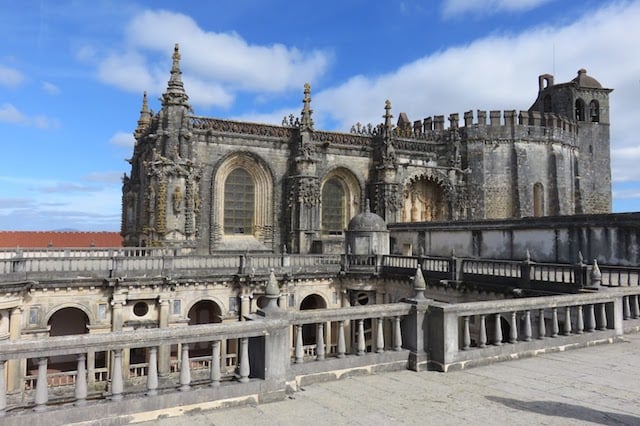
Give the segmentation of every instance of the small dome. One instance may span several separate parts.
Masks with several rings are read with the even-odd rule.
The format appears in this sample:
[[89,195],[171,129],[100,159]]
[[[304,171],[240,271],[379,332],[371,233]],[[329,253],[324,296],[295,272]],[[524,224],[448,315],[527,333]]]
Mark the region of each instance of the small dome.
[[359,214],[353,217],[349,223],[348,228],[349,231],[387,231],[387,225],[383,218],[376,214],[370,212],[369,201],[367,200],[366,208],[365,212]]
[[580,87],[591,88],[602,88],[601,84],[594,78],[587,75],[587,71],[583,68],[578,71],[578,76],[571,81],[574,82]]

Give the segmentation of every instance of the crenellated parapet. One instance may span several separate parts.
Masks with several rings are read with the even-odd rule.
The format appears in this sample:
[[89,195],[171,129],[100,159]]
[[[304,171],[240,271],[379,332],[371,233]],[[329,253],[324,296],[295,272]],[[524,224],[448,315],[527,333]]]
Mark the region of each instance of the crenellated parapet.
[[447,121],[444,115],[438,115],[414,121],[411,127],[397,127],[393,129],[395,137],[399,139],[414,139],[438,142],[447,142],[451,137],[451,132],[459,131],[462,137],[466,139],[527,139],[556,140],[573,145],[579,131],[576,123],[554,113],[541,113],[536,111],[496,110],[487,111],[478,110],[475,115],[473,111],[464,112],[462,121],[457,113],[450,114]]
[[497,110],[487,111],[478,110],[474,120],[473,110],[465,112],[463,118],[464,122],[463,133],[467,140],[482,139],[517,139],[547,141],[558,141],[565,144],[574,145],[578,134],[578,127],[576,123],[554,113],[541,113],[537,111],[523,111],[509,110],[501,111]]

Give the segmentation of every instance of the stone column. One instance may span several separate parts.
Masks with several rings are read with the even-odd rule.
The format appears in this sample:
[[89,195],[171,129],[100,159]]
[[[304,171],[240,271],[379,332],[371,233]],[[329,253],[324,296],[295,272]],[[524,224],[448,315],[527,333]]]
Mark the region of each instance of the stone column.
[[244,322],[246,315],[247,317],[250,313],[251,298],[249,294],[244,294],[240,296],[241,300],[240,313],[240,320]]
[[38,364],[38,371],[36,387],[35,398],[35,407],[32,409],[37,412],[46,410],[46,405],[48,401],[48,391],[47,368],[47,358],[40,358]]
[[6,408],[7,404],[6,399],[6,393],[5,370],[5,361],[0,359],[0,417],[4,416],[6,412]]
[[82,406],[86,404],[86,399],[88,394],[87,381],[87,374],[85,366],[86,356],[83,352],[82,354],[78,354],[77,365],[77,369],[75,389],[75,399],[76,397],[75,406]]
[[190,371],[189,345],[189,344],[184,343],[186,344],[182,344],[182,354],[180,366],[180,391],[185,391],[190,389],[191,376]]
[[157,347],[150,347],[149,350],[149,360],[147,374],[147,395],[152,396],[157,394],[158,382]]
[[213,387],[217,387],[220,385],[221,375],[221,370],[220,345],[221,341],[217,340],[212,343],[212,353],[211,366],[210,377],[211,381],[210,386]]
[[[158,348],[158,375],[163,378],[170,376],[170,358],[171,346],[167,344],[161,344]],[[170,314],[169,309],[169,299],[160,298],[159,323],[159,328],[168,328],[169,324],[169,318]]]
[[239,358],[239,382],[244,383],[249,382],[250,368],[249,362],[248,347],[249,345],[248,338],[245,337],[240,339]]
[[112,394],[111,399],[115,401],[122,400],[123,396],[122,394],[124,386],[123,379],[122,354],[122,349],[114,349],[113,352],[113,360],[111,376],[111,392]]
[[[7,361],[7,391],[10,393],[21,392],[23,388],[23,377],[26,366],[26,361],[21,359],[12,359]],[[21,336],[22,326],[23,308],[17,307],[11,311],[9,325],[9,340],[14,341],[19,340]]]
[[112,300],[111,304],[112,306],[112,331],[122,331],[123,321],[122,309],[125,301],[117,300]]
[[86,355],[87,357],[87,379],[88,385],[93,385],[95,382],[95,351],[88,351]]
[[[408,363],[408,369],[415,371],[419,371],[426,370],[428,358],[427,355],[427,330],[425,330],[427,309],[431,301],[426,299],[420,300],[410,300],[407,302],[413,305],[403,324],[404,331],[403,336],[406,336],[402,345],[410,351]],[[458,325],[456,320],[454,331],[453,323],[447,328],[447,319],[440,313],[440,317],[435,317],[436,313],[430,313],[430,322],[433,318],[435,328],[440,324],[444,333],[441,337],[444,341],[435,343],[435,348],[441,348],[442,353],[438,354],[434,353],[435,357],[440,357],[442,361],[445,361],[446,355],[444,348],[447,346],[444,340],[448,336],[447,329],[451,328],[451,335],[454,336],[456,345],[458,344]]]

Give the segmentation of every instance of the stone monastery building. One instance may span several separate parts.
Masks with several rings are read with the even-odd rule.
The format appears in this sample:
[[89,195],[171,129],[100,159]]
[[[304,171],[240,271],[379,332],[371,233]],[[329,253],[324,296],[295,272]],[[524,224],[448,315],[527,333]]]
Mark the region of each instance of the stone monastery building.
[[351,218],[364,210],[365,200],[371,200],[371,209],[388,223],[488,219],[603,213],[611,211],[609,108],[609,92],[582,68],[571,82],[556,84],[552,75],[540,75],[538,96],[527,111],[469,111],[459,115],[429,117],[411,122],[403,112],[394,124],[390,101],[384,103],[384,122],[376,126],[354,126],[348,134],[314,129],[309,85],[305,85],[302,116],[285,118],[281,126],[232,121],[194,115],[181,79],[180,54],[176,44],[170,78],[158,113],[149,110],[145,96],[137,128],[130,176],[124,177],[122,232],[125,246],[165,246],[188,249],[203,254],[222,251],[257,250],[297,253],[342,253],[344,244],[344,231]]

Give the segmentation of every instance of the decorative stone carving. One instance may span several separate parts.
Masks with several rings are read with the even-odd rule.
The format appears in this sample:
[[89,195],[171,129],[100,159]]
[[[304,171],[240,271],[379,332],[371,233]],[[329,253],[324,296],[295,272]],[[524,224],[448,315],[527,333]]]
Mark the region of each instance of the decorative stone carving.
[[314,177],[302,177],[296,179],[293,184],[291,189],[289,206],[292,207],[297,203],[301,203],[307,207],[312,207],[319,204],[321,196],[320,191],[320,187],[318,179]]
[[172,195],[172,199],[173,211],[174,215],[178,215],[182,210],[182,204],[183,196],[180,187],[176,186],[174,190]]

